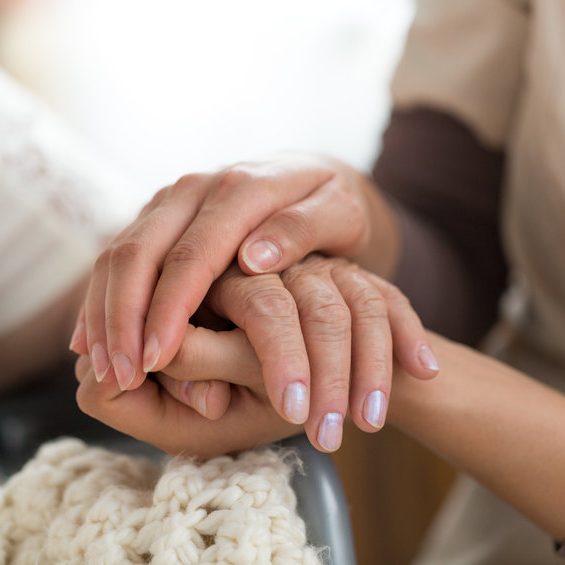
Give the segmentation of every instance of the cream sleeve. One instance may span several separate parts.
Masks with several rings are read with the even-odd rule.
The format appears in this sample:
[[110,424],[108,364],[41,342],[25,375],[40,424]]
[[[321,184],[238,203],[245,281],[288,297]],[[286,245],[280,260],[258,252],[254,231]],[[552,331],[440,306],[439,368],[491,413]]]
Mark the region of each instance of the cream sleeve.
[[89,269],[105,237],[113,233],[130,218],[133,192],[127,181],[93,159],[89,150],[74,136],[43,106],[8,76],[0,71],[0,336],[17,327],[59,297]]
[[527,41],[529,10],[527,0],[419,0],[414,21],[408,36],[405,49],[392,84],[392,94],[395,107],[402,109],[418,106],[425,106],[451,114],[465,122],[485,144],[491,147],[502,147],[508,138],[519,90]]

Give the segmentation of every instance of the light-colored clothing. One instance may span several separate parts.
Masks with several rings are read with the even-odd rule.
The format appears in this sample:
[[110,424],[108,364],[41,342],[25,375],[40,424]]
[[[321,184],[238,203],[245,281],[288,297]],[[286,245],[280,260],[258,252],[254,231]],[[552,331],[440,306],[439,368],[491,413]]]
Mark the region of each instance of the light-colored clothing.
[[[503,313],[515,331],[498,354],[504,361],[553,386],[565,390],[565,263],[563,249],[565,228],[565,1],[559,0],[421,0],[393,85],[393,97],[397,109],[425,106],[448,112],[469,126],[486,146],[504,149],[508,157],[502,210],[503,240],[512,272],[512,297]],[[463,479],[445,510],[419,564],[434,565],[537,564],[562,562],[553,554],[548,536],[515,514],[511,509],[468,479]]]
[[67,290],[90,268],[103,240],[129,219],[132,208],[128,190],[129,184],[118,174],[97,162],[86,148],[42,105],[4,73],[0,72],[0,335],[8,332],[36,314]]

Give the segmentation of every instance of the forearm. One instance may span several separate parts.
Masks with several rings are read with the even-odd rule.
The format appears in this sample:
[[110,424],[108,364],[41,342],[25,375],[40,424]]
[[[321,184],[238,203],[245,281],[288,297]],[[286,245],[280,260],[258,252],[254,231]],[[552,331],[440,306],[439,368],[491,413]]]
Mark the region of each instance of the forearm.
[[565,539],[565,396],[494,360],[459,345],[436,337],[431,341],[442,368],[440,375],[431,382],[421,382],[400,373],[396,374],[389,414],[389,421],[458,467],[471,474],[496,494],[510,503],[557,539]]
[[65,359],[69,352],[68,346],[72,330],[76,321],[78,310],[86,288],[86,279],[81,279],[44,309],[9,332],[0,336],[0,365],[2,369],[0,376],[0,393],[10,387],[16,386],[35,374],[41,369],[51,366]]

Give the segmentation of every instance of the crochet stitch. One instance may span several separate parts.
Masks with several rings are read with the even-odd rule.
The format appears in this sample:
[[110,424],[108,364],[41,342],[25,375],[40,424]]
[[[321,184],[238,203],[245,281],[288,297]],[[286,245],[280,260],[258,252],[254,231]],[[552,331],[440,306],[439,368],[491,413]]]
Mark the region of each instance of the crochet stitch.
[[307,545],[304,523],[296,512],[296,497],[289,484],[292,468],[282,454],[269,450],[245,452],[236,458],[224,456],[201,463],[181,457],[169,461],[163,469],[148,460],[114,453],[101,448],[90,447],[75,439],[63,439],[43,445],[32,460],[0,489],[0,565],[101,565],[150,563],[154,565],[197,564],[251,565],[276,564],[321,565],[317,550]]

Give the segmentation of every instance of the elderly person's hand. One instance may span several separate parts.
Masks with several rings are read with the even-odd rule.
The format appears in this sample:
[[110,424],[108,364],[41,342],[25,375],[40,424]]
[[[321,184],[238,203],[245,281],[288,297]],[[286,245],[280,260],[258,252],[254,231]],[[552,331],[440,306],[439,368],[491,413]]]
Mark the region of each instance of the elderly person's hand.
[[[203,322],[216,328],[221,319],[232,321],[238,327],[230,331],[215,332],[203,327],[189,326],[177,355],[157,378],[169,393],[160,392],[156,382],[147,379],[138,389],[121,394],[115,379],[104,379],[97,390],[92,372],[82,382],[78,395],[79,403],[85,411],[113,426],[143,438],[143,430],[152,417],[145,418],[145,410],[150,410],[166,419],[174,412],[177,418],[196,418],[195,413],[181,404],[192,406],[202,416],[224,422],[246,406],[254,409],[261,405],[261,417],[273,418],[276,413],[295,424],[306,422],[305,429],[312,444],[322,451],[333,451],[340,446],[343,421],[348,411],[358,427],[369,432],[379,430],[384,423],[391,386],[393,354],[408,371],[418,365],[418,345],[426,343],[427,337],[418,318],[407,301],[395,287],[343,259],[311,256],[282,273],[248,277],[234,264],[213,285],[200,312]],[[191,436],[181,424],[173,434],[167,433],[168,421],[160,428],[165,435],[162,443],[151,432],[150,441],[171,451],[171,445],[182,448]],[[143,399],[133,413],[130,396]],[[261,430],[255,430],[250,437],[254,441],[261,437]],[[267,410],[265,404],[269,399],[275,411]],[[230,388],[221,380],[232,383],[230,404]],[[216,422],[210,429],[223,429]],[[296,432],[296,427],[280,427]],[[236,441],[234,449],[242,446]],[[435,376],[431,370],[426,376]]]
[[[213,174],[194,174],[183,177],[174,185],[160,191],[144,209],[137,220],[119,235],[97,261],[72,346],[77,353],[89,353],[96,376],[100,381],[111,367],[122,390],[133,390],[143,382],[146,372],[161,370],[174,358],[182,342],[188,320],[196,311],[212,284],[237,257],[240,268],[247,274],[280,272],[315,250],[333,255],[353,258],[365,267],[371,262],[370,270],[383,275],[391,273],[396,241],[396,225],[390,209],[367,178],[347,165],[327,158],[307,156],[290,156],[263,163],[242,163]],[[420,349],[421,361],[410,368],[416,376],[428,376],[435,364],[430,348]],[[303,379],[309,378],[306,358],[289,359]],[[283,369],[277,366],[274,375],[266,377],[283,382],[287,379]],[[410,343],[413,348],[426,344]]]

